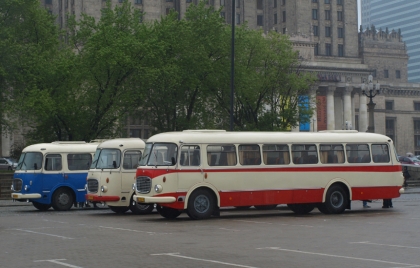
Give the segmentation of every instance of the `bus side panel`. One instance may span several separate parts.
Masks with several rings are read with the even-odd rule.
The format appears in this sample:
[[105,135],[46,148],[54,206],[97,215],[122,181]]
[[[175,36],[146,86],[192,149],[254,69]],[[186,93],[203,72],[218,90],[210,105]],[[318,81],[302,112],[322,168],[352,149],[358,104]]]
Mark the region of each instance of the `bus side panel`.
[[67,186],[71,188],[75,193],[76,198],[75,202],[85,202],[85,196],[86,192],[85,188],[86,182],[87,172],[85,173],[76,172],[78,173],[72,173],[66,172],[64,176],[65,177],[65,181],[64,185],[60,184],[55,188],[58,188],[62,186]]
[[[17,193],[28,194],[32,194],[36,193],[42,195],[42,197],[37,199],[30,199],[30,201],[34,201],[45,204],[49,204],[50,203],[50,199],[47,192],[46,195],[43,191],[43,185],[44,175],[46,175],[41,173],[30,171],[26,172],[15,172],[13,176],[14,179],[21,179],[22,181],[22,188],[20,192]],[[29,187],[27,191],[24,189],[26,185]]]
[[362,200],[383,199],[389,199],[401,197],[400,196],[399,190],[403,187],[399,186],[378,186],[376,187],[353,187],[352,190],[353,199],[351,200]]

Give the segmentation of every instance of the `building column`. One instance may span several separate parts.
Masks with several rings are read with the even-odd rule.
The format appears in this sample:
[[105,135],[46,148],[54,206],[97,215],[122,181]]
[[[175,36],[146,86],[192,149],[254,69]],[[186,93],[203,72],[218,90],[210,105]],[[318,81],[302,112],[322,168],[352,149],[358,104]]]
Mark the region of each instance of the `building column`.
[[349,130],[353,129],[352,124],[352,119],[351,100],[351,92],[353,89],[352,87],[348,86],[345,89],[344,87],[343,96],[343,100],[344,120],[344,129]]
[[336,87],[334,86],[328,86],[327,91],[327,130],[335,130],[335,119],[334,100],[334,94]]
[[318,87],[312,87],[310,93],[310,108],[312,109],[313,113],[310,124],[310,132],[317,132],[317,109],[316,100],[317,102],[316,96]]
[[361,93],[363,92],[359,92],[359,132],[366,132],[368,127],[367,116],[367,100],[366,96]]

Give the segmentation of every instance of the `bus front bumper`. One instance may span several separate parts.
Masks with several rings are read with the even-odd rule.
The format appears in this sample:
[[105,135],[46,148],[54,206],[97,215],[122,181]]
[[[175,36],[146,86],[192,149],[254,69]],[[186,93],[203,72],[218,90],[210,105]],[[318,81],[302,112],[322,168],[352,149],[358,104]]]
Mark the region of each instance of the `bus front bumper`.
[[41,194],[34,193],[32,194],[13,193],[12,192],[11,197],[14,199],[38,199],[42,197]]
[[100,196],[93,194],[86,194],[85,197],[87,201],[94,202],[113,202],[120,201],[120,197],[118,196]]
[[154,197],[146,196],[134,195],[133,198],[133,200],[139,203],[173,203],[177,200],[175,199],[177,198],[168,196],[158,197]]

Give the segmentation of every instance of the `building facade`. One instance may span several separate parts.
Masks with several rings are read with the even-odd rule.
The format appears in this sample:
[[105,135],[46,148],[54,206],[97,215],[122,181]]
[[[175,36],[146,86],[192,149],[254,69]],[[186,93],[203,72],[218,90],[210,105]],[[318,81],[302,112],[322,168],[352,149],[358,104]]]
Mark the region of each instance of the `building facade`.
[[395,0],[391,1],[375,0],[362,0],[361,13],[362,28],[365,29],[370,28],[373,24],[377,29],[381,29],[384,31],[392,29],[396,30],[400,29],[407,47],[409,57],[408,66],[408,81],[417,83],[420,82],[420,49],[418,45],[420,38],[420,29],[418,26],[418,21],[420,18],[420,6],[418,1],[408,0]]
[[[420,116],[416,117],[420,108],[419,85],[407,83],[408,75],[407,63],[408,59],[407,51],[400,32],[390,31],[375,32],[371,29],[360,33],[357,24],[357,1],[335,0],[236,0],[236,6],[232,7],[232,0],[206,0],[207,4],[221,10],[220,14],[229,24],[232,20],[232,8],[235,8],[235,23],[239,25],[246,22],[252,29],[261,29],[265,32],[274,31],[289,35],[302,61],[302,65],[305,71],[314,73],[319,79],[310,91],[310,95],[317,112],[311,120],[309,127],[304,130],[298,128],[293,131],[308,131],[354,129],[365,132],[369,125],[367,104],[369,100],[363,93],[361,84],[367,84],[369,75],[373,76],[374,84],[380,84],[379,94],[372,99],[376,104],[374,112],[375,132],[388,135],[394,139],[398,152],[402,154],[409,152],[420,154]],[[61,27],[65,27],[68,13],[80,18],[81,14],[85,13],[99,19],[101,15],[101,10],[107,2],[103,0],[40,0],[41,5],[57,16],[57,22]],[[179,13],[179,17],[183,18],[189,5],[197,4],[198,0],[129,0],[133,6],[145,12],[144,21],[152,21],[166,15],[173,9]],[[127,121],[127,136],[148,138],[150,132],[147,120],[140,120],[134,113]],[[123,0],[111,0],[112,5],[122,4]]]

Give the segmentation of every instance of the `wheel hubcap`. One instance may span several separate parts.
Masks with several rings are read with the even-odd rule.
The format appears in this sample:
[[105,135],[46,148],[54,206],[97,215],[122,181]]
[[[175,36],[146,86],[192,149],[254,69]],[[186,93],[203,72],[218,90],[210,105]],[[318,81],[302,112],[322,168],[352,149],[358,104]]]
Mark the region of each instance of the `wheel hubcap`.
[[332,193],[331,198],[331,205],[336,208],[337,208],[341,207],[344,201],[344,199],[341,193],[341,192],[336,191]]
[[65,205],[69,202],[69,196],[65,194],[62,194],[59,196],[59,200],[58,200],[60,204]]
[[197,197],[194,202],[194,207],[197,212],[201,213],[205,213],[209,208],[210,201],[209,200],[206,196],[202,195],[201,195]]

